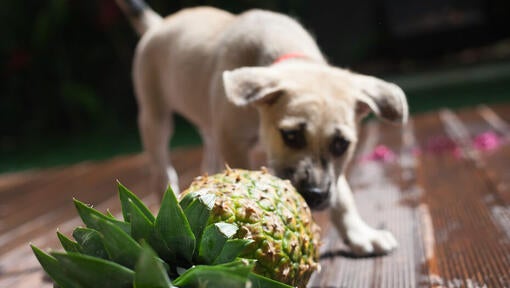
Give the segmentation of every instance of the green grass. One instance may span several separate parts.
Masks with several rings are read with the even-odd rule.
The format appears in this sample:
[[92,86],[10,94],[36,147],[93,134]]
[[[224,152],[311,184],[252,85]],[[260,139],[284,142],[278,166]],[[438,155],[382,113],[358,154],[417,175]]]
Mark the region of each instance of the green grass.
[[[32,169],[44,168],[71,164],[83,161],[107,159],[117,155],[121,155],[138,153],[142,151],[140,139],[136,128],[129,131],[119,131],[108,133],[102,132],[71,137],[59,137],[51,139],[41,139],[27,146],[0,152],[0,173],[4,173]],[[200,145],[200,138],[193,126],[181,118],[176,119],[176,128],[174,136],[170,144],[171,147],[186,147]]]
[[449,69],[441,71],[434,71],[384,78],[400,85],[406,93],[410,107],[411,113],[418,113],[430,111],[445,107],[455,109],[463,107],[468,107],[480,104],[510,103],[510,62],[501,62],[497,63],[467,67]]
[[72,137],[61,137],[49,139],[41,139],[32,145],[18,148],[11,151],[6,151],[1,154],[0,172],[12,172],[22,170],[37,168],[43,168],[70,164],[87,160],[100,160],[116,155],[133,153],[140,150],[140,144],[136,135],[129,133],[118,135],[108,135],[102,134],[95,134],[83,135]]

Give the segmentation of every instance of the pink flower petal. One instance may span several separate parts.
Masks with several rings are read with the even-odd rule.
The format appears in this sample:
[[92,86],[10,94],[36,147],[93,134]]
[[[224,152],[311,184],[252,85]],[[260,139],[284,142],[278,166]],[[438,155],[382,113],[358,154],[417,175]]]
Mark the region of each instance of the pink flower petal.
[[482,151],[489,151],[497,149],[501,144],[501,139],[499,135],[492,131],[488,131],[480,134],[476,136],[473,140],[473,145],[475,149]]
[[396,159],[396,156],[394,152],[386,146],[384,145],[379,145],[375,147],[375,148],[372,152],[367,155],[364,156],[360,159],[363,161],[368,161],[387,162],[391,162]]

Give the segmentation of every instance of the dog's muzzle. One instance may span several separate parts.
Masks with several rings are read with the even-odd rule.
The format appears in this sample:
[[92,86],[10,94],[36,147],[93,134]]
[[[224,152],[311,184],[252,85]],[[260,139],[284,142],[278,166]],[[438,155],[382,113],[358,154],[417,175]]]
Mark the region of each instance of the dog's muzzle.
[[322,173],[318,174],[321,177],[312,177],[312,170],[310,165],[304,165],[301,169],[289,168],[278,171],[279,177],[290,180],[296,189],[302,196],[312,210],[322,210],[329,207],[332,184],[330,178]]
[[305,182],[301,182],[295,187],[298,191],[303,197],[309,206],[313,210],[322,210],[328,207],[330,202],[330,193],[329,189],[324,189],[314,186],[310,185]]

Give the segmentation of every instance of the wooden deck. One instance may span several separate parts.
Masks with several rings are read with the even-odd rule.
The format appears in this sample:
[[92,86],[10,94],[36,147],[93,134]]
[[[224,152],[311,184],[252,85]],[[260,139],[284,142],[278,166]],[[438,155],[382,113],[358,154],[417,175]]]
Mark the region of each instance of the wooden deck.
[[[390,229],[401,244],[395,252],[387,256],[356,259],[350,258],[334,230],[328,228],[326,211],[316,217],[323,225],[322,270],[313,276],[309,287],[510,287],[510,125],[510,105],[479,107],[457,111],[444,110],[417,116],[402,130],[377,122],[371,122],[363,127],[364,140],[360,144],[355,165],[348,172],[360,213],[372,226]],[[59,247],[55,233],[57,229],[66,234],[75,226],[80,224],[72,204],[72,196],[101,208],[118,214],[119,204],[116,198],[115,179],[119,180],[143,197],[153,209],[157,209],[158,198],[145,193],[147,176],[142,155],[130,155],[95,163],[83,163],[67,167],[5,175],[0,175],[0,287],[52,287],[28,247],[29,241],[41,247]],[[174,163],[182,178],[181,183],[186,184],[199,173],[200,148],[177,151],[173,153]]]

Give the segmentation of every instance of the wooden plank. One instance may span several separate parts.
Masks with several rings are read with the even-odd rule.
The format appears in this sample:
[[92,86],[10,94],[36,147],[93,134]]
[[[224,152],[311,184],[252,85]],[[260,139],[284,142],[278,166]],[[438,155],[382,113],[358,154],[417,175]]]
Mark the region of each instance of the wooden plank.
[[454,134],[463,147],[467,152],[468,160],[472,161],[477,168],[477,172],[489,182],[487,183],[495,193],[494,195],[502,206],[510,204],[510,166],[507,161],[510,157],[510,125],[492,109],[486,106],[482,106],[477,109],[475,114],[470,110],[464,110],[459,112],[451,121],[455,122],[456,130],[461,133]]
[[33,272],[29,272],[17,275],[7,278],[0,278],[0,287],[23,288],[29,287],[48,288],[52,288],[54,287],[52,282],[46,279],[45,272],[41,270],[37,270]]
[[9,215],[13,216],[4,220],[2,227],[2,234],[0,238],[0,254],[22,243],[26,243],[31,238],[47,229],[55,229],[55,225],[76,215],[72,202],[73,196],[87,203],[97,204],[116,194],[115,183],[116,178],[122,179],[138,172],[131,169],[137,166],[140,159],[135,157],[128,161],[122,158],[103,163],[103,169],[99,169],[95,166],[87,164],[77,169],[71,169],[70,174],[64,175],[56,181],[40,187],[32,192],[18,197],[8,199]]
[[[377,259],[379,272],[372,287],[418,287],[423,276],[422,268],[423,264],[424,247],[422,237],[421,226],[416,225],[422,215],[417,201],[421,194],[421,189],[416,182],[415,171],[416,167],[414,128],[414,122],[412,121],[401,130],[391,125],[381,125],[380,144],[388,147],[395,155],[395,160],[387,162],[377,162],[382,175],[380,180],[381,184],[375,186],[374,190],[388,185],[393,188],[380,193],[389,193],[383,201],[388,203],[390,208],[386,213],[390,215],[387,228],[393,232],[399,242],[399,248],[388,256]],[[380,212],[376,210],[373,217],[380,217]],[[378,179],[374,172],[369,175]]]
[[[504,107],[499,106],[491,107],[484,105],[480,105],[482,106],[477,107],[477,111],[484,120],[495,130],[504,137],[508,139],[510,138],[510,126],[507,122],[510,121],[510,108],[504,109],[508,106],[502,106]],[[505,115],[508,118],[505,121]]]
[[425,202],[423,211],[429,211],[424,213],[425,215],[429,215],[429,221],[432,223],[427,226],[432,227],[432,236],[429,230],[428,241],[423,241],[429,245],[424,244],[425,250],[425,262],[424,269],[428,275],[424,280],[423,287],[430,286],[442,285],[444,274],[437,260],[437,253],[435,247],[436,238],[434,228],[435,230],[435,218],[432,217],[431,212],[434,208],[429,207],[431,204],[424,200],[429,192],[429,188],[426,181],[435,181],[435,179],[431,179],[430,175],[424,176],[423,167],[428,167],[427,163],[432,162],[430,159],[432,153],[438,153],[438,157],[444,152],[441,150],[436,152],[434,143],[438,142],[438,139],[442,139],[443,134],[437,134],[441,132],[442,126],[438,125],[437,116],[430,114],[418,116],[414,121],[415,123],[415,133],[420,155],[418,165],[418,169],[416,177],[418,182],[423,189],[425,194],[422,197],[421,201]]
[[503,105],[493,105],[489,106],[498,116],[499,117],[507,123],[510,123],[510,105],[507,103]]
[[[93,205],[100,203],[116,195],[115,180],[118,179],[135,192],[142,196],[147,195],[148,176],[145,168],[145,158],[140,155],[135,155],[114,158],[108,161],[80,164],[72,166],[68,169],[58,169],[49,174],[41,170],[42,175],[50,180],[42,179],[36,175],[36,180],[27,180],[27,185],[15,185],[9,189],[20,193],[5,193],[14,196],[2,198],[2,215],[9,215],[9,217],[2,217],[0,223],[0,255],[16,246],[27,242],[39,233],[49,229],[55,230],[58,224],[76,215],[72,201],[73,197]],[[182,175],[181,185],[187,185],[197,173],[201,149],[192,149],[178,152],[174,157],[176,168]]]
[[395,235],[399,242],[399,246],[397,250],[388,257],[381,257],[381,285],[374,285],[374,287],[418,287],[422,275],[423,255],[424,254],[421,227],[416,225],[419,220],[418,206],[414,205],[415,200],[421,193],[421,188],[417,186],[415,174],[416,164],[416,157],[414,151],[415,142],[414,131],[414,121],[410,121],[402,130],[397,129],[393,126],[385,125],[386,129],[381,132],[381,142],[395,152],[395,161],[380,168],[385,172],[386,179],[394,185],[394,197],[392,207],[388,212],[392,215],[389,228]]
[[[484,129],[487,137],[492,137],[496,144],[495,149],[484,150],[481,156],[482,160],[486,165],[485,173],[492,183],[500,198],[506,205],[510,205],[510,166],[509,162],[510,156],[510,125],[508,121],[510,121],[510,109],[504,109],[501,107],[492,107],[482,106],[477,109],[477,112],[484,121]],[[479,139],[485,135],[478,135],[478,139]],[[462,113],[460,116],[463,117]]]
[[8,173],[0,174],[0,195],[3,199],[9,192],[12,193],[21,189],[22,186],[27,184],[33,181],[45,179],[49,178],[48,175],[54,174],[56,170],[61,170],[53,168],[40,171],[38,170],[30,170],[19,172]]
[[19,249],[0,258],[0,287],[18,288],[33,287],[39,287],[48,288],[53,287],[53,283],[49,281],[43,270],[36,260],[28,246]]
[[463,132],[453,113],[446,111],[441,113],[441,118],[436,115],[429,115],[421,119],[420,124],[417,128],[417,138],[421,145],[422,151],[418,181],[425,188],[424,203],[428,205],[434,230],[435,245],[434,254],[438,274],[436,278],[436,284],[447,286],[471,286],[506,287],[510,284],[507,274],[504,270],[508,270],[508,260],[504,255],[508,255],[509,251],[508,239],[500,230],[491,215],[491,208],[487,204],[484,198],[493,196],[494,192],[487,184],[485,178],[479,174],[471,157],[477,157],[473,152],[466,148],[467,142]]
[[[497,193],[494,189],[495,188],[491,180],[487,177],[486,170],[487,166],[481,155],[481,151],[474,148],[471,144],[470,140],[472,139],[470,134],[474,135],[479,131],[484,129],[473,123],[469,124],[470,131],[457,115],[448,110],[443,110],[440,114],[441,119],[445,125],[448,134],[459,146],[462,152],[461,154],[464,159],[471,162],[472,174],[479,174],[474,176],[480,179],[480,189],[484,190],[484,200],[493,198]],[[503,240],[502,235],[498,235],[500,231],[491,231],[495,237],[496,242],[485,241],[484,246],[484,250],[473,249],[472,259],[469,261],[462,261],[465,274],[476,269],[480,269],[484,275],[501,276],[506,276],[505,274],[501,275],[498,270],[509,268],[507,259],[494,258],[499,252],[499,242]],[[487,217],[486,221],[490,221],[491,224],[498,224],[489,212],[493,207],[494,203],[486,203],[479,208],[484,209],[479,217]],[[479,280],[484,281],[493,281],[487,284],[497,285],[497,279]],[[471,113],[465,117],[471,121],[474,118]],[[470,268],[470,261],[477,263]],[[473,199],[480,203],[482,199]],[[485,261],[477,262],[483,257]],[[509,283],[499,283],[505,286]],[[498,230],[496,225],[493,230]],[[479,221],[477,218],[472,220]],[[488,234],[483,236],[490,237]],[[486,252],[484,253],[475,253],[477,252]],[[486,268],[491,267],[491,269]]]
[[[23,288],[28,286],[25,280],[35,283],[41,283],[42,287],[44,282],[44,273],[29,247],[27,242],[3,254],[0,260],[0,287]],[[50,249],[54,249],[61,250],[61,247],[56,236],[56,230],[53,229],[42,232],[35,238],[29,242],[45,250]],[[116,195],[113,196],[96,207],[99,211],[109,210],[120,219],[120,205]],[[76,216],[66,220],[58,225],[58,230],[62,233],[70,237],[73,229],[81,224],[81,220]],[[158,196],[151,194],[141,200],[154,212],[159,204],[159,200]]]
[[16,192],[9,193],[12,197],[4,197],[3,200],[9,207],[8,213],[12,214],[25,208],[32,203],[37,203],[40,205],[35,205],[17,217],[11,217],[11,226],[5,227],[8,229],[45,212],[61,205],[74,197],[79,197],[86,201],[93,202],[95,196],[99,199],[96,200],[100,202],[104,193],[97,193],[93,189],[103,185],[104,181],[108,182],[109,186],[114,187],[116,177],[123,177],[122,172],[135,166],[140,165],[141,157],[123,157],[104,162],[96,163],[87,163],[75,165],[67,169],[62,169],[49,177],[50,179],[41,184],[41,181],[28,181],[31,185],[25,185],[24,190],[17,186],[11,189]]
[[[495,193],[493,198],[484,199],[492,209],[494,219],[510,240],[510,165],[507,160],[510,159],[510,125],[494,110],[491,107],[483,106],[475,110],[479,113],[459,113],[459,117],[466,126],[469,133],[468,137],[471,139],[471,149],[477,150],[477,158],[471,160],[477,162],[476,166],[480,175],[486,179],[487,183]],[[482,127],[482,134],[476,133],[480,131],[472,131],[470,128],[473,122],[480,122]],[[495,141],[493,146],[480,145],[479,141]],[[510,115],[506,117],[510,119]],[[510,112],[510,109],[506,111]]]

